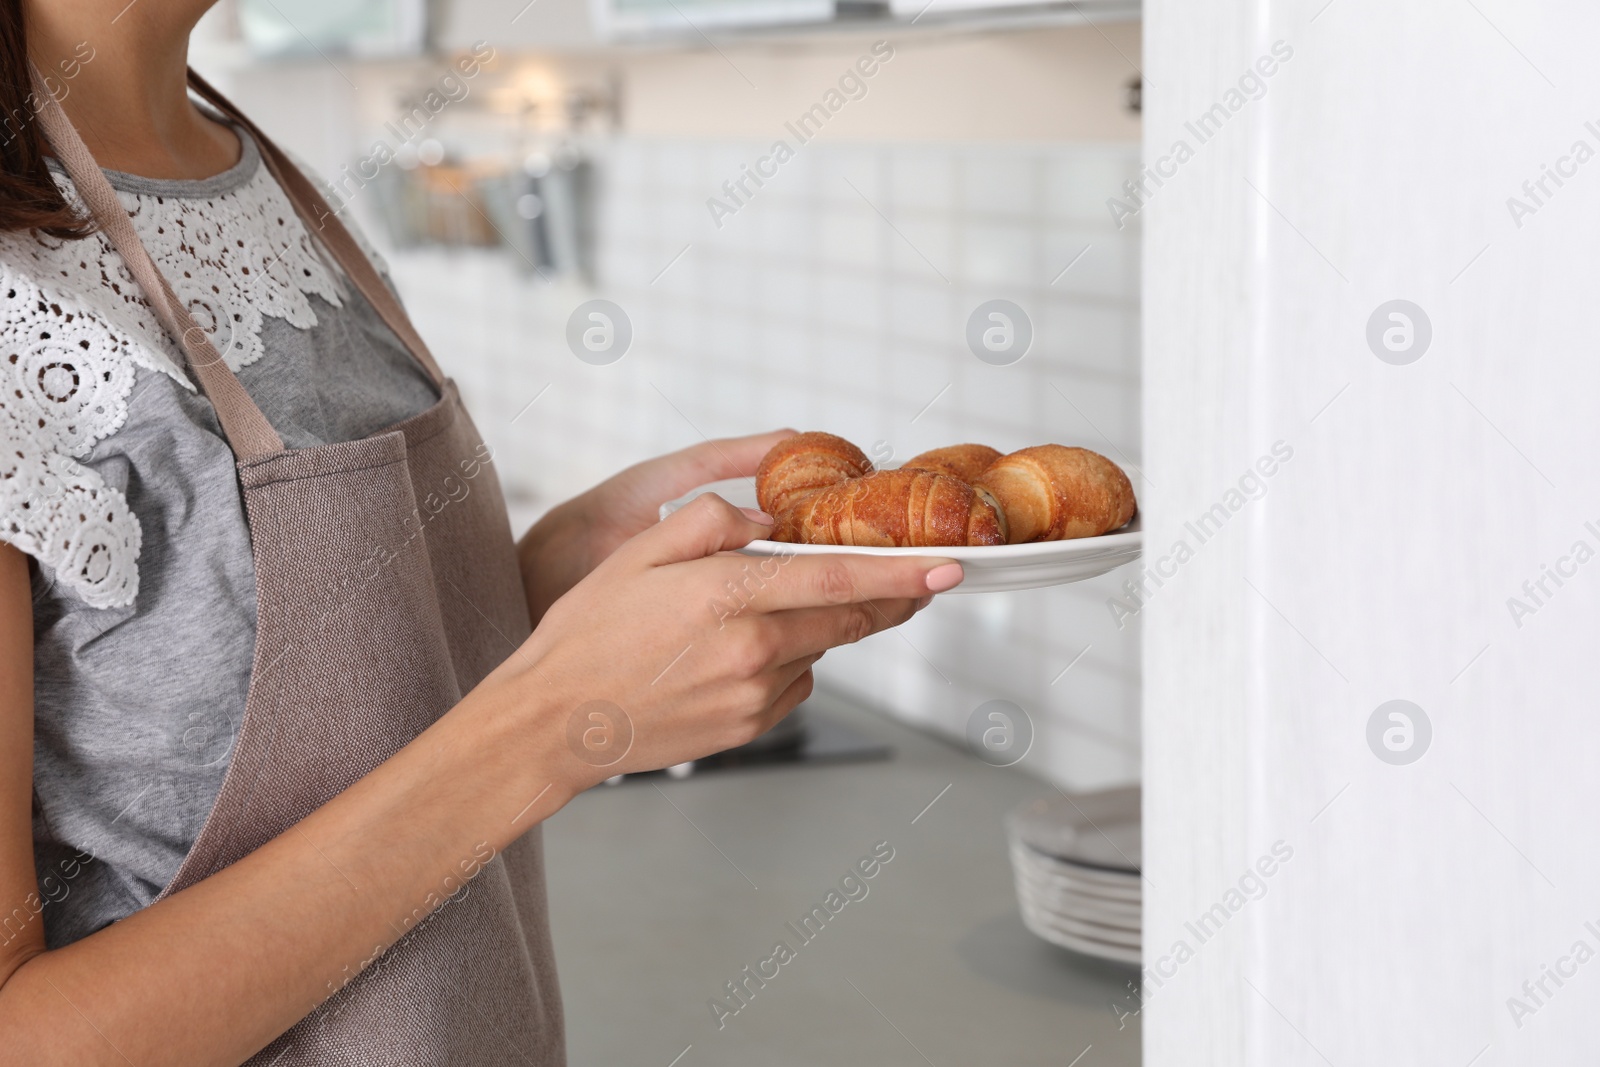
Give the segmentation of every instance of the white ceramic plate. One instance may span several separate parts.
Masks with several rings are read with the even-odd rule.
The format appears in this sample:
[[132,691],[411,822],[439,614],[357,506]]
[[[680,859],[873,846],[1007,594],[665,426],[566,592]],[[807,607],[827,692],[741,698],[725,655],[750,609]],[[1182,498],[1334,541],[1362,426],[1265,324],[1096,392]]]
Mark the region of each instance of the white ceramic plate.
[[[1062,894],[1036,887],[1025,878],[1019,878],[1017,882],[1019,896],[1026,894],[1032,905],[1059,916],[1131,933],[1138,934],[1143,926],[1139,905],[1122,905],[1096,898]],[[1122,912],[1111,910],[1125,907],[1129,910]]]
[[1016,879],[1016,886],[1019,897],[1026,896],[1031,904],[1061,916],[1125,931],[1138,932],[1142,925],[1141,906],[1136,903],[1121,903],[1090,896],[1083,896],[1062,891],[1054,887],[1042,887],[1026,876],[1019,874]]
[[[752,542],[739,551],[754,556],[821,555],[849,554],[873,556],[918,555],[953,559],[961,563],[966,577],[951,593],[999,592],[1066,584],[1096,577],[1140,557],[1142,538],[1140,519],[1137,515],[1129,525],[1118,531],[1099,537],[1018,545],[932,548],[880,548],[792,544],[761,540]],[[715,493],[739,507],[757,507],[753,477],[710,483],[660,507],[662,519],[703,493]]]
[[1107,894],[1136,895],[1141,891],[1141,876],[1133,873],[1113,872],[1072,863],[1044,855],[1024,845],[1028,852],[1034,869],[1062,879],[1086,890],[1097,889]]
[[1047,795],[1025,803],[1008,814],[1006,822],[1011,835],[1041,854],[1078,866],[1137,876],[1142,847],[1140,786],[1135,785],[1070,796],[1064,793]]
[[1011,847],[1011,856],[1015,875],[1019,881],[1027,880],[1031,885],[1067,891],[1082,897],[1087,897],[1137,908],[1143,899],[1139,881],[1135,879],[1123,884],[1114,884],[1078,878],[1057,861],[1051,861],[1023,845],[1013,841]]
[[1025,905],[1020,910],[1025,925],[1037,935],[1046,940],[1083,954],[1137,966],[1142,963],[1140,948],[1110,943],[1097,938],[1084,937],[1065,930],[1060,922]]
[[1053,909],[1044,909],[1034,906],[1034,918],[1042,924],[1073,936],[1136,951],[1141,947],[1140,932],[1136,929],[1114,928],[1061,913]]
[[1031,857],[1014,852],[1012,856],[1015,879],[1019,892],[1026,891],[1040,904],[1053,906],[1064,914],[1076,915],[1117,926],[1137,928],[1142,920],[1142,897],[1134,894],[1124,895],[1106,892],[1100,887],[1080,886],[1046,872],[1038,871],[1031,866]]

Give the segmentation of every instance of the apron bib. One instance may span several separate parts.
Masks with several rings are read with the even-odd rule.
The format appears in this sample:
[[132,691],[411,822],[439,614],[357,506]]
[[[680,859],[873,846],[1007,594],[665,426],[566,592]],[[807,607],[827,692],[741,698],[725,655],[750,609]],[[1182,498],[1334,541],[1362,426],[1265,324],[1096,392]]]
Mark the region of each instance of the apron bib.
[[[303,221],[439,387],[440,402],[421,414],[364,439],[289,451],[155,266],[114,191],[54,98],[39,88],[41,125],[81,198],[184,353],[235,454],[257,579],[258,627],[246,707],[229,768],[201,833],[160,899],[210,876],[281,834],[372,770],[427,728],[522,643],[531,629],[507,511],[486,445],[394,296],[314,185],[231,104],[191,71],[190,88],[254,137],[265,162]],[[504,850],[440,909],[426,916],[318,1008],[247,1062],[275,1067],[452,1067],[508,1064],[559,1067],[565,1063],[561,1009],[548,926],[540,828],[536,827]]]

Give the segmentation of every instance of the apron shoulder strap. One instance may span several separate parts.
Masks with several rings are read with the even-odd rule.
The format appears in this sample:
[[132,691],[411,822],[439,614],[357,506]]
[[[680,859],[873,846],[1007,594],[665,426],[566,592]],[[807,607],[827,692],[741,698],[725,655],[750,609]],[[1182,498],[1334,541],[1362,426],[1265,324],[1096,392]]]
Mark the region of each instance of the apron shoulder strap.
[[36,67],[32,72],[41,128],[92,218],[120,255],[170,336],[178,343],[199,386],[212,403],[231,447],[241,460],[284,451],[281,439],[163,276],[142,243],[126,209],[54,96],[45,87]]

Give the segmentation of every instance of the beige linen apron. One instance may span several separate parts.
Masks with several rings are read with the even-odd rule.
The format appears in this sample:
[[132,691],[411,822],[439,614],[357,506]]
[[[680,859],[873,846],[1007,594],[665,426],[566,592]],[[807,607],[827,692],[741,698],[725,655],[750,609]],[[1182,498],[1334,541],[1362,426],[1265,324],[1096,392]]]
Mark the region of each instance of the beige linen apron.
[[[528,636],[530,624],[506,509],[485,444],[395,298],[321,195],[283,153],[192,71],[191,88],[254,136],[264,160],[300,216],[440,388],[441,400],[427,411],[363,440],[288,450],[153,263],[116,195],[56,101],[39,88],[41,125],[89,211],[185,354],[235,453],[257,577],[258,630],[246,707],[229,770],[202,831],[162,898],[202,880],[276,837],[379,765],[441,716]],[[439,910],[421,919],[376,961],[351,977],[329,1000],[248,1062],[273,1067],[559,1065],[565,1062],[560,1001],[549,936],[540,831],[536,828],[508,847]]]

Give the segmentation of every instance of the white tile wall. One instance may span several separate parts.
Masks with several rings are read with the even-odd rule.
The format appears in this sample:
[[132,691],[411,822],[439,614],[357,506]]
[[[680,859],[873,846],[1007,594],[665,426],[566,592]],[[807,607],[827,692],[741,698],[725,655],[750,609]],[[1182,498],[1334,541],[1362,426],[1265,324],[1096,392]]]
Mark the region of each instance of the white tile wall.
[[[623,141],[597,146],[603,179],[598,290],[529,278],[506,253],[409,252],[389,258],[419,326],[458,379],[497,455],[514,507],[523,520],[633,461],[712,436],[752,432],[782,425],[829,430],[902,460],[928,447],[976,439],[1006,450],[1047,441],[1085,445],[1121,461],[1139,485],[1138,237],[1111,225],[1104,202],[1137,167],[1136,145],[808,145],[718,231],[704,201],[766,147],[760,143]],[[1010,594],[943,598],[901,631],[828,655],[818,674],[920,724],[959,736],[972,709],[993,697],[1012,699],[1031,713],[1037,738],[1026,765],[1066,786],[1084,788],[1137,778],[1139,642],[1137,622],[1117,631],[1105,603],[1127,576],[1119,572],[1081,585]],[[963,344],[964,321],[977,303],[1000,295],[1020,303],[1036,326],[1033,350],[1015,366],[996,368],[977,361]],[[576,305],[596,294],[618,302],[633,320],[634,346],[619,363],[600,368],[581,363],[564,347],[564,322]]]

